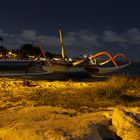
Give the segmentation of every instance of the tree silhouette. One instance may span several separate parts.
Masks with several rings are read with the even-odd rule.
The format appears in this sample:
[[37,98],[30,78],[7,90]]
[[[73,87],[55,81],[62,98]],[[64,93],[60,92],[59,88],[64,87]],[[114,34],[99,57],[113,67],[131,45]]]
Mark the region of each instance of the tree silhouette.
[[0,47],[0,53],[1,51],[2,55],[5,55],[7,52],[8,51],[5,47],[1,46]]
[[4,38],[0,37],[0,46],[2,46],[3,39]]
[[25,44],[21,46],[20,51],[21,52],[26,54],[27,55],[31,55],[38,56],[40,54],[40,50],[39,47],[37,47],[31,44]]

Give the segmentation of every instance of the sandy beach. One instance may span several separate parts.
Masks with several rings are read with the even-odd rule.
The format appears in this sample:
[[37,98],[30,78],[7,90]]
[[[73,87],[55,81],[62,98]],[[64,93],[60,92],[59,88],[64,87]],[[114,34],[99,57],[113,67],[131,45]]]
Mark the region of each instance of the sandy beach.
[[[114,96],[115,100],[113,99],[110,100],[110,96],[106,95],[106,99],[100,95],[93,96],[91,95],[98,91],[93,91],[93,88],[97,89],[101,87],[106,87],[106,85],[110,83],[105,80],[95,81],[80,81],[80,82],[69,80],[68,81],[54,80],[53,81],[43,79],[37,80],[25,77],[19,78],[6,78],[4,77],[0,79],[0,135],[1,140],[68,140],[78,140],[105,140],[109,139],[118,140],[122,139],[125,140],[139,140],[140,136],[140,120],[139,93],[137,96],[138,101],[135,104],[135,97],[132,101],[126,96],[128,99],[128,105],[123,99],[124,97],[117,100],[118,97]],[[130,88],[131,90],[126,94],[131,94],[137,92],[136,86],[134,89]],[[129,84],[129,79],[122,78],[119,82],[122,80],[127,80]],[[119,104],[120,99],[122,100]],[[139,83],[135,83],[139,85]],[[94,92],[91,94],[89,93]]]
[[1,0],[0,13],[0,105],[0,140],[140,140],[140,19],[140,1],[132,0],[111,1],[99,0],[14,0]]

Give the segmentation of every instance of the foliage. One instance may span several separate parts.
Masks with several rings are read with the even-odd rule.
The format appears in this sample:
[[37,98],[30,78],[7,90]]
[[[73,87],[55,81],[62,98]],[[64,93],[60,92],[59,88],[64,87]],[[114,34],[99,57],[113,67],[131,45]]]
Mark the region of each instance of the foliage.
[[[40,47],[39,46],[35,46],[32,44],[24,44],[24,46],[23,44],[19,50],[21,54],[26,55],[32,55],[37,57],[38,56],[41,54]],[[60,58],[62,58],[62,56],[58,54],[54,54],[49,52],[47,52],[45,53],[47,57],[51,58],[51,59],[55,57]]]
[[27,55],[31,55],[38,56],[40,54],[40,50],[39,47],[37,47],[31,44],[25,44],[21,46],[20,51],[25,54]]
[[6,54],[8,50],[3,46],[0,46],[0,51],[4,56]]

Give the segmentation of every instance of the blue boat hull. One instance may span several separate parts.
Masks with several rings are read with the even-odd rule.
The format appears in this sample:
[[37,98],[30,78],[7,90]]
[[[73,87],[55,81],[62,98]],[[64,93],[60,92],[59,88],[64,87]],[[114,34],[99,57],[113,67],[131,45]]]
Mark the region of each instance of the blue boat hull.
[[24,70],[32,63],[36,63],[34,61],[26,60],[0,60],[0,71],[16,70]]

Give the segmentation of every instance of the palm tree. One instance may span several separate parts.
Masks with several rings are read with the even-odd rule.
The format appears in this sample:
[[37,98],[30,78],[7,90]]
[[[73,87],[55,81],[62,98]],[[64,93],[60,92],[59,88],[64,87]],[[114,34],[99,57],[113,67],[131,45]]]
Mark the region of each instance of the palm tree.
[[20,51],[20,52],[24,53],[28,55],[32,55],[37,56],[40,54],[40,48],[36,46],[35,46],[32,44],[25,44],[21,46]]
[[2,46],[3,39],[4,38],[0,37],[0,46]]

